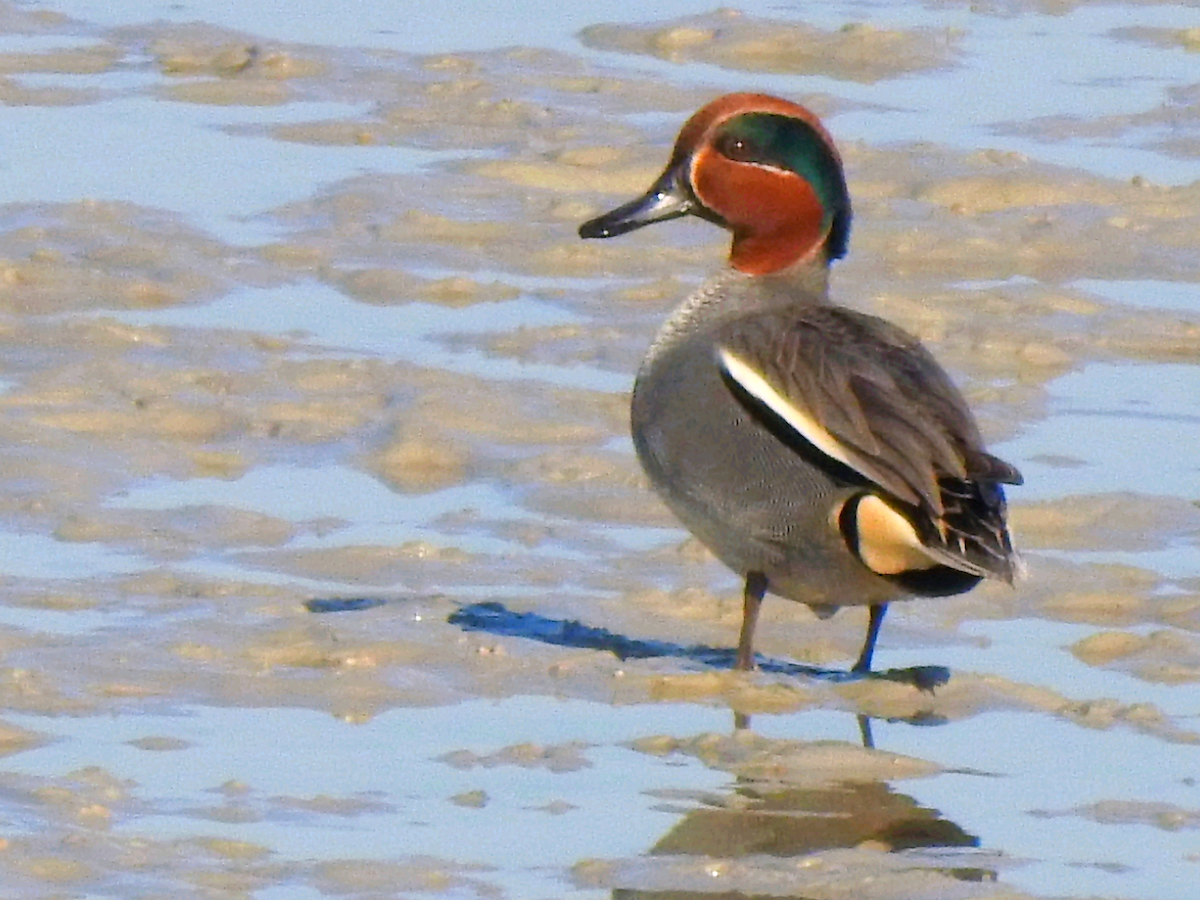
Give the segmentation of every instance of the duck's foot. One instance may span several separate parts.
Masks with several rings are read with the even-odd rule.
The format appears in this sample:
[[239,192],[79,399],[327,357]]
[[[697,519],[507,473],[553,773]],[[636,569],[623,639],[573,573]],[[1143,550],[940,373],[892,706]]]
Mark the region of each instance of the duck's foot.
[[871,677],[912,685],[925,693],[933,693],[935,689],[948,683],[950,676],[950,671],[947,667],[939,666],[916,666],[902,669],[891,669],[879,672],[863,673]]

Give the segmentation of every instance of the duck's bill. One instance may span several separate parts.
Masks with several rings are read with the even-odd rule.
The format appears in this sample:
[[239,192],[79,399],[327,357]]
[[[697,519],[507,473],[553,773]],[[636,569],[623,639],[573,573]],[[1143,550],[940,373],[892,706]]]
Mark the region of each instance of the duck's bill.
[[694,200],[673,166],[665,172],[646,194],[580,226],[579,235],[583,239],[615,237],[647,225],[683,216],[693,212]]

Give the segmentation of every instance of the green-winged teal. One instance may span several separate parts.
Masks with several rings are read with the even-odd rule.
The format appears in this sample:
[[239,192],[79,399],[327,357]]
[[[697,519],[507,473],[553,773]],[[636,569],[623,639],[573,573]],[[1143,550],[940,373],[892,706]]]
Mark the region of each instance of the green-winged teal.
[[686,527],[745,581],[743,622],[737,650],[737,667],[753,667],[753,631],[765,592],[807,604],[823,616],[849,604],[870,606],[869,631],[853,671],[869,671],[877,634],[889,601],[907,596],[946,596],[966,591],[988,576],[1011,582],[1019,565],[1006,523],[1004,484],[1021,484],[1019,470],[986,451],[973,416],[952,381],[917,339],[883,319],[832,304],[828,297],[828,266],[846,252],[852,212],[839,155],[817,117],[798,104],[758,93],[721,96],[695,113],[683,127],[665,171],[645,195],[581,226],[581,238],[611,238],[649,224],[691,214],[731,231],[730,265],[685,300],[666,320],[639,369],[632,395],[632,433],[637,455],[657,492]]

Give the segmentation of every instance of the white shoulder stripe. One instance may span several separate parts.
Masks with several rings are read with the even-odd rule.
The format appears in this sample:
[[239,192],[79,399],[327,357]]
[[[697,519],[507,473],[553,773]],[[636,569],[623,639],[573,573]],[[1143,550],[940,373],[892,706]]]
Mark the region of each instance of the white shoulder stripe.
[[796,406],[772,387],[760,373],[733,352],[723,347],[718,347],[720,366],[740,387],[775,413],[805,440],[827,456],[862,474],[860,468],[852,462],[842,444],[806,411]]

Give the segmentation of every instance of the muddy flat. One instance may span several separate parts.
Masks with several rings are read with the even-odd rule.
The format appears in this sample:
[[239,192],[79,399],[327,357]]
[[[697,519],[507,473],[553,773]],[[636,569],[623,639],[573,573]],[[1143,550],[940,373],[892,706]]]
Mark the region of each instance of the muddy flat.
[[[1194,3],[757,3],[712,12],[669,1],[572,10],[535,0],[504,10],[447,4],[362,8],[320,1],[245,9],[65,1],[0,5],[0,469],[0,892],[4,897],[505,898],[1185,898],[1200,878],[1200,40]],[[578,224],[644,191],[664,165],[677,129],[697,106],[729,90],[766,90],[810,105],[838,141],[856,211],[848,256],[832,273],[837,302],[891,319],[919,336],[964,389],[993,451],[1025,472],[1008,499],[1028,578],[950,598],[893,604],[875,660],[885,677],[847,678],[866,623],[862,607],[821,620],[801,605],[768,599],[757,634],[763,672],[729,671],[741,613],[740,584],[673,520],[640,473],[628,435],[629,387],[660,321],[726,257],[728,236],[702,221],[672,223],[609,242],[580,242]],[[948,670],[948,682],[930,692],[901,677],[915,666]]]

